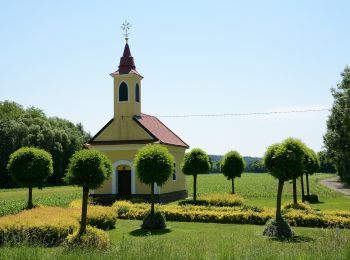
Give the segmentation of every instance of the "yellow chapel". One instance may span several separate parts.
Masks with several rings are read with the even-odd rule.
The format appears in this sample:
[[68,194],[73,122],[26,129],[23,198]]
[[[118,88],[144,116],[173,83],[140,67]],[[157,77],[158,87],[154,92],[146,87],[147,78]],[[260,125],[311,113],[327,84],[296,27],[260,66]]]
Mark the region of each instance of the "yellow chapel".
[[186,183],[186,179],[180,168],[185,152],[189,147],[182,139],[173,132],[156,117],[142,113],[141,110],[141,94],[143,90],[141,82],[143,78],[136,68],[130,49],[127,37],[123,54],[120,60],[118,70],[110,74],[114,81],[113,90],[114,116],[88,143],[86,148],[101,151],[111,160],[113,167],[112,177],[103,183],[101,187],[91,192],[91,196],[102,201],[112,201],[118,199],[140,198],[147,199],[150,197],[150,186],[144,184],[139,181],[133,163],[134,157],[138,150],[145,145],[151,143],[156,143],[165,146],[174,157],[175,165],[175,169],[172,175],[166,183],[160,187],[155,185],[154,192],[158,200],[164,202],[173,201],[187,197]]

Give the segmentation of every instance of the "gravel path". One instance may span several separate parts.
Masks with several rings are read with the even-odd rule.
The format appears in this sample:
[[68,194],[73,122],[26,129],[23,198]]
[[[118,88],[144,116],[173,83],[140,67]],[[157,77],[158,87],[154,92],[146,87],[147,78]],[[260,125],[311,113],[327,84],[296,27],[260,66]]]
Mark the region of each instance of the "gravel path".
[[339,181],[339,177],[337,176],[338,177],[334,177],[326,179],[321,180],[320,182],[322,185],[327,187],[331,189],[339,192],[344,194],[348,196],[350,196],[350,186],[344,184]]

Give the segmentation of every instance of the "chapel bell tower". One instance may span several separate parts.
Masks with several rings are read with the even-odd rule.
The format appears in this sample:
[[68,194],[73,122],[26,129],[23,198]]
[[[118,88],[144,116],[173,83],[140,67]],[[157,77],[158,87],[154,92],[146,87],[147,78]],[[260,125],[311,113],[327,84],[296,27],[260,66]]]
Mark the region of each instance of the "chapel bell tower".
[[136,70],[134,59],[131,55],[130,48],[128,42],[128,31],[131,26],[128,22],[122,24],[122,28],[125,32],[125,39],[126,43],[124,49],[123,55],[120,59],[118,70],[110,74],[114,79],[114,120],[122,119],[126,117],[141,116],[141,81],[143,78]]

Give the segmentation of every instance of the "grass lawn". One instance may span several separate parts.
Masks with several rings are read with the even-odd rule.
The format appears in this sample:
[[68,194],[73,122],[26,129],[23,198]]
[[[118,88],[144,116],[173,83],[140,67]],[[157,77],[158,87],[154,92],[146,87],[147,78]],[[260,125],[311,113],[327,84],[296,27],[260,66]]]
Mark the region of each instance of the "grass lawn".
[[[247,204],[256,206],[273,208],[276,206],[277,180],[268,174],[243,173],[241,178],[235,178],[235,192],[247,199]],[[319,196],[320,203],[311,205],[314,209],[330,210],[350,210],[350,197],[331,190],[318,183],[319,180],[335,176],[330,174],[316,174],[309,177],[310,183],[310,192]],[[212,174],[208,175],[199,175],[197,181],[197,195],[215,193],[227,193],[231,192],[231,182],[226,179],[222,174]],[[292,202],[292,186],[291,182],[286,182],[284,186],[283,193],[282,204]],[[193,192],[193,176],[187,176],[187,184],[189,196],[192,196]],[[297,182],[298,199],[301,201],[300,181]],[[304,181],[305,186],[306,188],[306,181]]]
[[[68,186],[61,186],[59,187],[48,187],[41,190],[39,189],[33,189],[33,203],[38,204],[54,206],[67,207],[72,200],[77,199],[82,197],[82,189],[78,187]],[[18,212],[26,206],[28,195],[28,189],[0,189],[0,216],[16,213]]]
[[168,222],[169,230],[148,233],[139,229],[141,221],[129,220],[118,220],[117,228],[108,232],[111,240],[112,245],[110,249],[105,251],[67,251],[61,247],[55,248],[17,248],[3,247],[0,251],[0,259],[316,259],[350,259],[350,230],[344,230],[305,228],[293,228],[299,237],[292,241],[284,242],[261,236],[263,226],[196,223],[190,223]]

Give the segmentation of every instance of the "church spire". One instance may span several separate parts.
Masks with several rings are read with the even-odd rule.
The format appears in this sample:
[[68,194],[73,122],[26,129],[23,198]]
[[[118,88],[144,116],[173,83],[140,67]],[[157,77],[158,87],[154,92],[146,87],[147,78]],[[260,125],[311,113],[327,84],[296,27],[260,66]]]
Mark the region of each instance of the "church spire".
[[122,57],[120,59],[119,65],[117,71],[111,74],[111,76],[123,74],[134,74],[138,75],[142,77],[136,70],[134,59],[131,54],[130,48],[128,43],[131,25],[129,22],[125,21],[122,25],[121,28],[124,32],[125,40],[126,41]]
[[136,68],[134,61],[134,59],[131,55],[131,53],[130,48],[128,43],[126,43],[124,49],[123,55],[120,59],[119,69],[120,73],[125,74],[131,71],[131,70],[135,70]]

